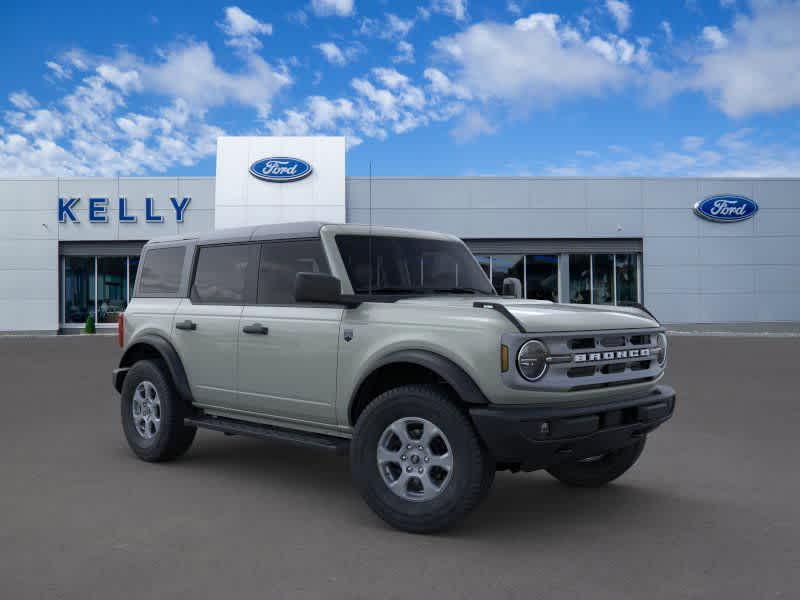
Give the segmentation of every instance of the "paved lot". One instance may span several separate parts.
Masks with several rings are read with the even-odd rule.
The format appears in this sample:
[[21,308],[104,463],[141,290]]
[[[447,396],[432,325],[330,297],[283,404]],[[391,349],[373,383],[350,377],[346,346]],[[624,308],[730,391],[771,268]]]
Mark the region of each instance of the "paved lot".
[[185,460],[155,466],[137,461],[127,449],[119,427],[118,404],[111,394],[109,373],[119,355],[112,337],[51,339],[0,338],[0,597],[7,598],[323,598],[611,598],[797,598],[800,580],[800,476],[797,463],[800,404],[797,388],[799,339],[673,338],[668,381],[681,392],[676,418],[653,435],[642,459],[626,477],[604,490],[574,491],[542,474],[500,474],[489,500],[456,532],[426,538],[395,532],[374,517],[350,486],[346,461],[326,454],[202,432]]

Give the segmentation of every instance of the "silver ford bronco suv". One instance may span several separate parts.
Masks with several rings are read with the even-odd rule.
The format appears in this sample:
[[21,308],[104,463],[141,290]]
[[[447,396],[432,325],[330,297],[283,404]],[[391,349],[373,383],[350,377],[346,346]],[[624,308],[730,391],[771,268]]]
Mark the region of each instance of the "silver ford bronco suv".
[[570,486],[600,486],[627,472],[641,454],[648,434],[674,414],[675,391],[659,383],[666,363],[667,339],[657,320],[643,308],[575,305],[518,299],[519,281],[507,280],[509,295],[499,296],[464,242],[450,235],[392,228],[318,223],[298,223],[243,228],[160,239],[145,245],[132,300],[119,322],[119,340],[124,352],[112,381],[121,396],[122,427],[132,451],[145,462],[173,459],[188,451],[198,427],[349,453],[353,481],[370,507],[389,524],[411,532],[432,532],[458,523],[486,496],[497,470],[524,471],[543,469]]

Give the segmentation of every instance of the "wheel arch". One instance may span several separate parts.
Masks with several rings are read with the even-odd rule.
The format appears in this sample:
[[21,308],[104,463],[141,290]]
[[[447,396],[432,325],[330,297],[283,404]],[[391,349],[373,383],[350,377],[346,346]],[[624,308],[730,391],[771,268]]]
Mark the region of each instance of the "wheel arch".
[[178,354],[173,345],[164,337],[154,334],[147,334],[140,337],[126,349],[119,363],[119,368],[115,371],[114,386],[117,391],[121,392],[125,376],[130,368],[138,361],[150,359],[161,360],[166,366],[179,397],[189,405],[192,403],[192,396],[185,370]]
[[[378,394],[400,385],[414,383],[441,383],[450,388],[461,402],[473,405],[488,404],[488,400],[469,374],[458,365],[449,359],[429,350],[402,350],[391,353],[370,367],[369,371],[360,379],[350,399],[348,410],[348,422],[353,426],[364,409]],[[404,376],[412,377],[410,381],[402,381]]]

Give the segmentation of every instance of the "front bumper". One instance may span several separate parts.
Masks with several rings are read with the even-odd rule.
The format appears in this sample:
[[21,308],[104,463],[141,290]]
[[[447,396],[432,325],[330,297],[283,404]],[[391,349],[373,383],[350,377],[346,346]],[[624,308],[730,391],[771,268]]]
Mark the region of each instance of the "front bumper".
[[566,461],[591,457],[627,446],[656,428],[673,416],[676,392],[668,386],[658,386],[646,394],[628,399],[577,408],[555,407],[516,407],[482,406],[471,408],[469,412],[476,429],[497,463],[527,471],[544,468]]

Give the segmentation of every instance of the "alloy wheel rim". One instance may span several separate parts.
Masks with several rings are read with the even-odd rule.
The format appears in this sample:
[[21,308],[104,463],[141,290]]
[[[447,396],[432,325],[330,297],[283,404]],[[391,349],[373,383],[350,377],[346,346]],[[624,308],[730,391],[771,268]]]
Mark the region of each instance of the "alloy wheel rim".
[[160,399],[156,387],[149,381],[146,380],[139,383],[134,390],[132,405],[132,413],[134,426],[138,434],[143,438],[147,440],[153,439],[159,432],[161,420],[161,408]]
[[417,417],[407,417],[396,420],[386,428],[379,439],[376,455],[378,469],[385,484],[392,493],[406,500],[421,502],[429,501],[440,495],[447,487],[452,479],[454,464],[454,458],[451,444],[442,430],[429,420]]

